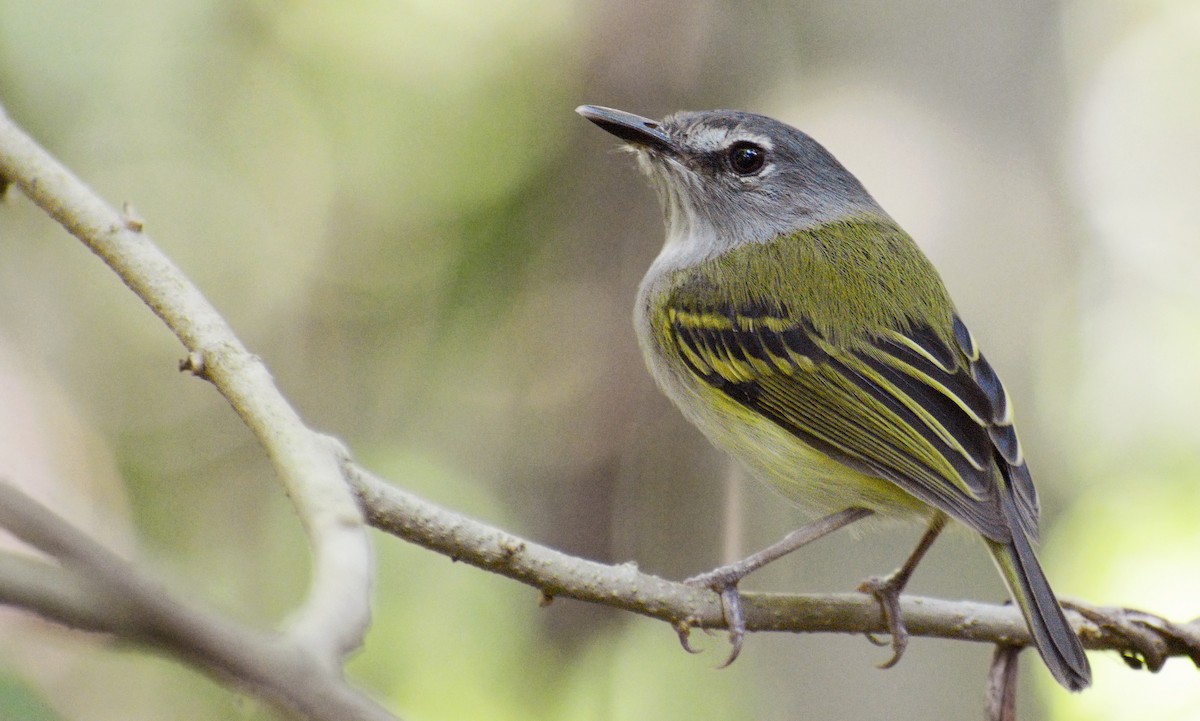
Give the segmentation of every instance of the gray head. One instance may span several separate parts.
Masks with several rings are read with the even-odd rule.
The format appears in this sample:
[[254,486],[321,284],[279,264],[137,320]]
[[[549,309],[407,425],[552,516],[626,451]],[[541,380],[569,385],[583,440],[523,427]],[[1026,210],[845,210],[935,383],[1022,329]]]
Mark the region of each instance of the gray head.
[[628,142],[659,192],[667,222],[667,244],[684,243],[706,254],[749,242],[760,242],[821,223],[853,216],[887,216],[862,186],[822,145],[793,127],[762,115],[726,110],[675,113],[659,122],[601,106],[580,106],[577,112],[607,131]]

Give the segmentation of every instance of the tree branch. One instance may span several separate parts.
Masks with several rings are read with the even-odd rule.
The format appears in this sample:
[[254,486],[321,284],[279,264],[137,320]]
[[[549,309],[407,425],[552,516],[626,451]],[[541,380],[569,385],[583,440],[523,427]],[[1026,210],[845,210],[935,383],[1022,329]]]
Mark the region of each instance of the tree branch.
[[275,466],[310,539],[314,553],[313,574],[307,599],[294,616],[289,633],[302,645],[313,648],[332,667],[339,667],[342,656],[361,645],[369,620],[369,592],[373,572],[369,541],[359,510],[340,477],[337,462],[327,446],[304,423],[275,386],[263,362],[245,348],[222,317],[193,284],[151,241],[139,220],[116,211],[22,131],[0,110],[0,178],[21,188],[26,195],[98,255],[172,331],[190,353],[180,367],[212,382],[258,438]]
[[[0,113],[0,188],[11,182],[92,249],[169,326],[189,352],[181,368],[207,379],[224,395],[266,448],[308,532],[316,559],[309,596],[286,634],[269,634],[243,627],[185,604],[135,568],[11,486],[0,482],[0,524],[62,565],[0,553],[0,602],[17,605],[72,627],[108,633],[160,649],[308,719],[391,719],[386,711],[345,684],[340,677],[341,656],[360,643],[367,624],[371,560],[363,513],[370,525],[450,557],[538,588],[545,601],[563,596],[631,611],[670,623],[685,641],[689,629],[725,627],[716,594],[640,572],[635,564],[607,565],[573,557],[441,508],[391,486],[350,462],[343,450],[309,430],[277,390],[264,365],[243,347],[220,315],[144,233],[141,220],[116,212]],[[1158,670],[1169,656],[1187,656],[1200,666],[1200,621],[1179,625],[1145,612],[1073,605],[1070,615],[1087,648],[1117,650],[1131,665]],[[864,594],[786,595],[744,594],[747,629],[763,631],[869,633],[887,630],[877,603]],[[1016,608],[904,596],[900,605],[910,634],[1022,647],[1030,642],[1025,624]],[[997,666],[997,707],[1003,712],[1008,671]]]
[[[670,623],[684,638],[689,628],[725,628],[725,623],[716,593],[640,572],[634,563],[612,566],[573,557],[439,507],[391,485],[349,461],[343,461],[345,475],[357,493],[369,523],[376,528],[469,565],[509,577],[540,590],[546,599],[563,596],[631,611]],[[1174,624],[1151,614],[1125,609],[1096,608],[1077,603],[1068,605],[1068,614],[1087,649],[1118,651],[1125,659],[1143,662],[1150,670],[1158,670],[1168,656],[1186,656],[1200,667],[1200,622]],[[888,632],[878,605],[869,595],[858,593],[799,595],[744,593],[743,600],[748,631],[831,632],[859,634]],[[904,596],[900,606],[910,635],[1019,646],[1032,642],[1020,611],[1011,606]]]
[[118,634],[128,627],[128,614],[114,607],[102,607],[94,602],[92,587],[77,574],[46,562],[7,552],[0,552],[0,603],[30,610],[44,617],[78,630]]
[[231,685],[242,688],[301,718],[325,721],[396,721],[387,711],[346,684],[337,669],[330,668],[326,660],[287,636],[261,633],[184,603],[112,552],[8,483],[0,480],[0,524],[28,544],[60,560],[62,567],[12,554],[0,554],[0,602],[26,608],[47,619],[77,629],[106,633],[164,651]]

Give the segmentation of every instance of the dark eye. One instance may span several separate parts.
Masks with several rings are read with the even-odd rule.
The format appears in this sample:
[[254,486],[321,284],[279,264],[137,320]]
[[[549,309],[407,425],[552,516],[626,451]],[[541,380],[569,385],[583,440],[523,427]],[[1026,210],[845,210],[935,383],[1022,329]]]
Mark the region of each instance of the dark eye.
[[767,151],[759,145],[745,141],[741,141],[731,145],[727,151],[727,159],[732,170],[739,175],[748,176],[758,173],[766,163]]

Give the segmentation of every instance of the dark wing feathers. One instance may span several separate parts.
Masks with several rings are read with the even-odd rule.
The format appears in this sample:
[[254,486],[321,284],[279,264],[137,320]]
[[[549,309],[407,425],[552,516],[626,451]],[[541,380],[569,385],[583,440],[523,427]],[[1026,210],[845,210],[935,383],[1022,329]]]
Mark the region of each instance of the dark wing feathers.
[[987,428],[990,439],[1007,465],[1005,479],[1016,499],[1015,508],[1018,522],[1029,538],[1037,541],[1038,533],[1039,501],[1013,425],[1013,419],[1008,395],[995,371],[979,349],[970,331],[956,314],[953,319],[953,334],[957,343],[967,358],[971,377],[988,398],[993,408],[992,423]]
[[[1002,505],[1016,509],[1018,525],[1036,539],[1038,503],[1012,424],[1006,392],[964,324],[955,316],[951,344],[930,328],[919,326],[900,332],[883,333],[851,351],[832,345],[809,325],[759,304],[751,308],[669,308],[669,329],[681,359],[693,373],[734,400],[763,414],[807,443],[858,470],[893,482],[914,496],[953,515],[995,541],[1007,542],[1011,529]],[[1014,504],[1001,504],[997,492],[1004,493],[1006,486],[1013,491]]]
[[[896,398],[903,400],[921,416],[920,420],[944,443],[954,448],[975,471],[985,472],[990,470],[993,450],[986,436],[980,433],[978,416],[963,406],[961,398],[950,383],[938,382],[942,379],[893,365],[872,353],[860,351],[855,354],[892,388],[902,391]],[[988,485],[986,476],[978,479],[976,473],[966,473],[962,478],[974,493],[982,493]]]

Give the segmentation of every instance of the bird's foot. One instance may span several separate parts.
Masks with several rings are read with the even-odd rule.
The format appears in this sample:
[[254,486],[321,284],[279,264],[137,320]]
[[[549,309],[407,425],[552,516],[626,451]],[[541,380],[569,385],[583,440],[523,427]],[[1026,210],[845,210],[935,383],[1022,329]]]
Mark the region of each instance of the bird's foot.
[[[735,661],[741,650],[746,630],[746,625],[739,592],[737,586],[744,577],[765,565],[807,544],[873,513],[868,509],[853,507],[820,518],[790,533],[779,541],[741,560],[685,580],[686,584],[694,587],[707,588],[716,592],[720,597],[723,617],[728,629],[732,648],[729,656],[720,668],[727,667]],[[680,636],[685,649],[691,650],[685,635]]]
[[[879,604],[890,637],[893,654],[890,659],[878,667],[882,669],[891,668],[898,663],[906,649],[908,641],[908,633],[905,627],[900,607],[900,594],[908,578],[897,572],[885,577],[874,576],[864,580],[856,590],[872,595]],[[881,646],[887,643],[878,639],[872,634],[868,633],[867,637],[872,643]]]
[[[729,656],[718,668],[725,668],[732,664],[740,654],[745,636],[746,626],[740,595],[737,586],[745,574],[738,564],[716,568],[712,571],[686,579],[684,583],[690,586],[710,589],[719,594],[723,618],[727,626],[731,648]],[[693,652],[685,637],[681,637],[681,641],[688,652]]]

